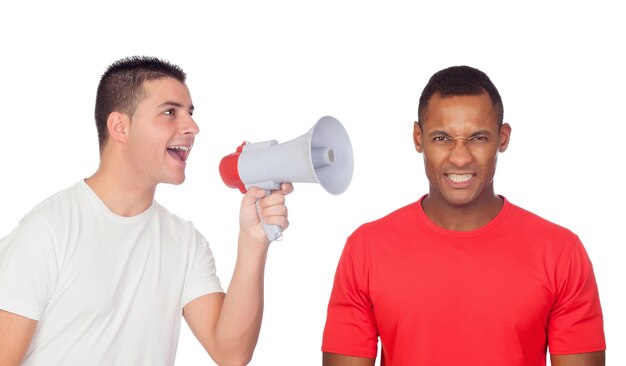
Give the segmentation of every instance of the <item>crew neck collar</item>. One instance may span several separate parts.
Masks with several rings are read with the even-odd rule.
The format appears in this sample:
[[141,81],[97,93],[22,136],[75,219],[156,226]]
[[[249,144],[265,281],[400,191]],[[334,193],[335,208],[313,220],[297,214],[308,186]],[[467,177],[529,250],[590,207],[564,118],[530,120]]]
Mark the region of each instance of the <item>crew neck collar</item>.
[[156,205],[156,201],[153,200],[150,206],[146,210],[141,213],[137,215],[127,217],[119,215],[110,210],[106,205],[91,188],[86,182],[85,179],[79,181],[78,185],[88,198],[91,201],[97,206],[98,206],[102,213],[114,220],[119,222],[124,223],[130,224],[139,222],[143,220],[148,216],[155,210]]
[[443,235],[454,238],[458,238],[460,239],[478,237],[492,230],[502,222],[510,210],[511,205],[505,197],[501,195],[499,195],[503,200],[503,206],[495,217],[485,225],[475,229],[467,231],[459,231],[446,229],[434,223],[426,214],[422,206],[422,201],[429,195],[425,194],[415,204],[416,209],[421,220],[428,228],[437,233]]

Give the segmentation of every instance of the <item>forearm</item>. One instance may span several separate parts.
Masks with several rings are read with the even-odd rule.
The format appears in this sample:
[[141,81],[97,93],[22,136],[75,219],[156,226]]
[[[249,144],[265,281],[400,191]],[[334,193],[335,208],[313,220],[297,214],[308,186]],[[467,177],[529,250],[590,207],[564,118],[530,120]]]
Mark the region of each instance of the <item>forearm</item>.
[[264,272],[268,249],[268,245],[260,245],[251,241],[244,235],[240,234],[239,238],[237,259],[234,272],[216,325],[215,336],[217,347],[222,355],[233,355],[237,357],[243,355],[249,362],[257,342],[262,321],[264,298]]

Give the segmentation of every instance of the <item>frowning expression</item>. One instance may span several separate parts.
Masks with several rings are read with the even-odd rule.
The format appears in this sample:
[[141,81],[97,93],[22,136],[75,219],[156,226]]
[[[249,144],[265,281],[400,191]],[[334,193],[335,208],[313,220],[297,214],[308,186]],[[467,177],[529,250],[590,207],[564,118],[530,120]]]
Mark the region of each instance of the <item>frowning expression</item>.
[[433,95],[429,101],[422,120],[414,124],[414,140],[417,152],[422,153],[427,177],[430,185],[429,198],[441,204],[457,206],[465,206],[485,200],[492,199],[494,194],[493,185],[498,153],[507,150],[511,127],[507,124],[498,125],[498,115],[487,92],[481,94],[443,97],[438,94]]

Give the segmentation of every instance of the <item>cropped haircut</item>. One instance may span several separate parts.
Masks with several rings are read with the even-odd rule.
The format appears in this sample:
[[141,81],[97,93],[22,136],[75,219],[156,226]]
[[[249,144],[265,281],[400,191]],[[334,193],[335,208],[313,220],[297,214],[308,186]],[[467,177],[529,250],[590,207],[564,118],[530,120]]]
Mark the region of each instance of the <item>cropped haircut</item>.
[[423,90],[419,100],[418,117],[420,124],[423,123],[424,116],[428,103],[434,94],[438,94],[442,97],[472,95],[479,95],[484,92],[488,93],[496,111],[498,120],[498,125],[501,126],[503,122],[503,105],[501,97],[496,87],[485,73],[475,68],[467,66],[453,66],[439,71],[432,76]]
[[164,60],[153,57],[141,56],[133,56],[116,61],[108,67],[102,76],[98,85],[95,107],[95,119],[98,135],[99,145],[101,152],[108,139],[107,118],[113,112],[121,112],[131,117],[139,104],[146,95],[142,83],[167,77],[171,77],[185,84],[186,75],[180,67]]

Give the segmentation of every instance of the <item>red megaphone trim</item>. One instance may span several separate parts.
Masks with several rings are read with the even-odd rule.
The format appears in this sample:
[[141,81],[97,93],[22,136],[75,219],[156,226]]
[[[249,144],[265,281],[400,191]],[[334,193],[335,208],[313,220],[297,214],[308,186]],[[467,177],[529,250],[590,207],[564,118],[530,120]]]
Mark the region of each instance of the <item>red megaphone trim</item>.
[[219,169],[220,175],[223,181],[228,187],[233,188],[237,188],[243,193],[247,192],[246,188],[239,175],[238,168],[238,163],[239,157],[243,149],[247,142],[243,142],[236,150],[236,152],[223,157],[219,165]]

